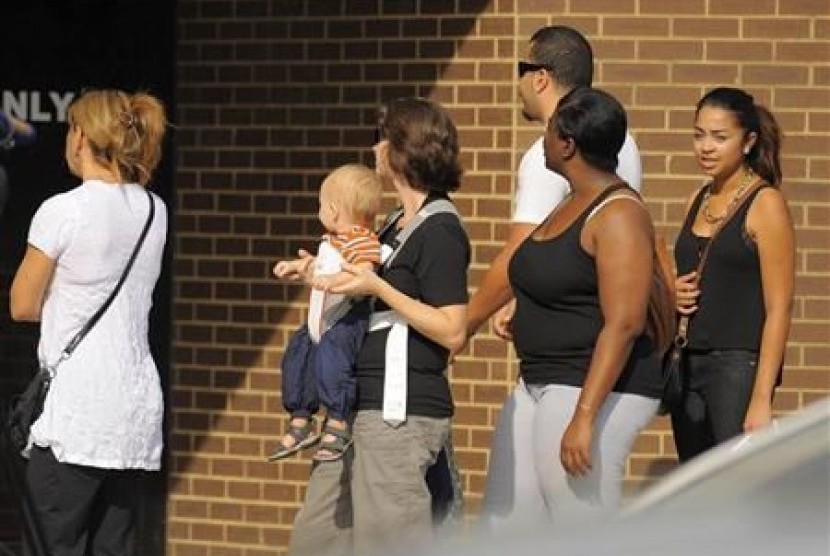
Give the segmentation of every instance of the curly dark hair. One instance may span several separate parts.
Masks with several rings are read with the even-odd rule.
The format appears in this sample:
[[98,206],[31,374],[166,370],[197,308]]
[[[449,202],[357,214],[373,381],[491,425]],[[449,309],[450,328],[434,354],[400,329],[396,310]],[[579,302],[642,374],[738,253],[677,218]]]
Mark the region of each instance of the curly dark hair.
[[381,111],[379,124],[381,136],[389,141],[389,163],[391,170],[405,177],[414,189],[430,192],[450,192],[459,189],[463,172],[459,160],[459,146],[457,130],[447,111],[436,102],[418,97],[404,97],[392,101]]

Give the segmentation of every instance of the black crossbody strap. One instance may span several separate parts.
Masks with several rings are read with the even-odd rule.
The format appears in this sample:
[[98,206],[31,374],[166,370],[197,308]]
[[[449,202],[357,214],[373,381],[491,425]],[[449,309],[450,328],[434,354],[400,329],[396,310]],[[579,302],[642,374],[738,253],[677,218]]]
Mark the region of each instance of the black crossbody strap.
[[155,208],[155,204],[151,193],[145,189],[150,205],[149,213],[146,222],[129,260],[121,276],[114,289],[103,304],[89,320],[83,328],[72,338],[63,351],[61,356],[61,360],[68,358],[72,353],[80,342],[95,325],[109,307],[117,295],[129,274],[132,267],[148,233],[154,218]]

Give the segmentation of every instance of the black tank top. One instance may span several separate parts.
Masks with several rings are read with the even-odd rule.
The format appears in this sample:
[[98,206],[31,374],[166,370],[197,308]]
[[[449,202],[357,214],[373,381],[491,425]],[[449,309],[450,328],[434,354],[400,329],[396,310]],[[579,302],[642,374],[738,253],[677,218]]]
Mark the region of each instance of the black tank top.
[[[549,240],[536,240],[531,236],[520,245],[509,263],[509,277],[517,303],[512,325],[515,346],[520,360],[520,375],[527,384],[557,384],[582,387],[589,368],[595,344],[604,322],[599,302],[598,280],[595,261],[580,245],[581,232],[590,212],[613,192],[627,186],[608,186],[564,232]],[[613,389],[618,392],[637,394],[658,399],[661,393],[660,362],[649,337],[644,334],[637,339],[621,374]]]
[[[745,225],[747,213],[755,197],[761,189],[772,186],[764,184],[752,193],[718,233],[711,247],[699,284],[701,293],[699,299],[697,312],[690,318],[688,331],[689,349],[701,351],[723,349],[759,350],[765,315],[759,256],[755,242],[747,235]],[[701,254],[709,239],[693,234],[692,227],[705,195],[710,186],[706,185],[696,196],[677,239],[675,247],[675,258],[679,276],[696,269]]]

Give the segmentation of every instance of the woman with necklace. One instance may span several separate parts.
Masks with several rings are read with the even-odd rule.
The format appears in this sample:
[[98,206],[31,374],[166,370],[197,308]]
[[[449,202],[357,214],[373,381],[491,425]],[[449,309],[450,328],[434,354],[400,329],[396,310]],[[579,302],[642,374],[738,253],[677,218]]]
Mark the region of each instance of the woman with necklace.
[[501,413],[494,438],[483,512],[485,524],[493,529],[535,530],[540,524],[562,527],[574,520],[596,517],[616,508],[620,500],[626,460],[637,434],[649,424],[658,409],[661,387],[659,347],[666,342],[656,331],[673,318],[671,307],[659,322],[651,320],[648,308],[654,292],[655,261],[654,232],[649,214],[639,197],[614,171],[627,128],[625,112],[618,101],[603,91],[580,86],[563,96],[549,122],[544,141],[546,167],[563,175],[571,185],[571,193],[517,249],[509,263],[509,278],[517,304],[510,326],[520,363],[519,380]]
[[[754,430],[771,422],[773,393],[780,376],[791,318],[794,282],[794,231],[787,204],[781,192],[780,129],[770,111],[754,103],[753,97],[740,89],[724,87],[711,90],[697,104],[694,129],[694,149],[699,165],[711,180],[693,195],[674,250],[678,273],[676,288],[678,313],[689,317],[686,373],[683,399],[672,411],[672,424],[680,461],[685,461],[742,432]],[[703,250],[717,229],[702,276],[695,272]]]

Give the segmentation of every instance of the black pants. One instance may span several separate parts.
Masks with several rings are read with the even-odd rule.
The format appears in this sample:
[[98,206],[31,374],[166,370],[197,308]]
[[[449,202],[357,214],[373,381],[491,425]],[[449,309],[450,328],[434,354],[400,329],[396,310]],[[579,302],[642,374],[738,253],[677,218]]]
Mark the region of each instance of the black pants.
[[35,509],[42,525],[46,544],[51,556],[133,556],[135,551],[134,532],[134,516],[142,490],[142,482],[146,472],[129,470],[112,470],[61,463],[57,461],[51,450],[36,447],[32,450],[27,469],[27,481],[33,497]]
[[743,432],[743,425],[755,381],[758,357],[756,352],[740,350],[714,350],[703,352],[686,352],[683,400],[672,411],[671,418],[674,437],[680,461],[684,462],[709,449]]

